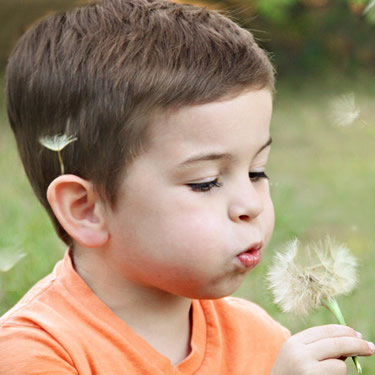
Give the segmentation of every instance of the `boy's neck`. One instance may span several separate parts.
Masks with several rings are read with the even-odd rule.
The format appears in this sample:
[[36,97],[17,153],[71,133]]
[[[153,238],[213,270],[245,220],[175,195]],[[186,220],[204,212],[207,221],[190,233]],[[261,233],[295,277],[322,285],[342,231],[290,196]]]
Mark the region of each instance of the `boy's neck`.
[[74,252],[74,266],[76,271],[92,290],[99,299],[106,305],[135,332],[152,346],[160,353],[171,360],[172,364],[176,364],[182,361],[190,353],[191,323],[191,300],[186,298],[170,294],[155,288],[145,287],[122,278],[116,278],[115,274],[103,266],[104,262],[95,250],[90,252]]

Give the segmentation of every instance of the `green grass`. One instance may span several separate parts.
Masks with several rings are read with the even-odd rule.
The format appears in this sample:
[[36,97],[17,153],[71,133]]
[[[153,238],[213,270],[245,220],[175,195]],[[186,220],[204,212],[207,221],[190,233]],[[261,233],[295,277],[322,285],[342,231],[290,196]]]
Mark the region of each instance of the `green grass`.
[[[270,263],[273,252],[285,241],[297,236],[302,240],[316,240],[328,233],[339,241],[347,244],[358,258],[360,279],[358,287],[352,295],[339,300],[347,322],[371,341],[375,341],[375,328],[372,324],[372,318],[375,314],[375,305],[372,301],[375,282],[373,247],[375,243],[374,219],[375,165],[375,150],[374,146],[375,132],[375,89],[373,77],[364,77],[351,81],[336,77],[334,79],[317,82],[304,80],[283,82],[278,85],[272,129],[274,143],[268,172],[271,177],[272,191],[276,212],[276,227],[272,241],[262,262],[247,278],[244,284],[236,294],[257,302],[293,332],[315,325],[335,322],[333,317],[323,309],[318,310],[302,320],[280,312],[274,304],[266,287],[264,276]],[[16,146],[8,126],[3,104],[0,111],[0,208],[0,248],[18,245],[28,254],[15,268],[3,275],[0,287],[0,314],[8,309],[40,278],[51,271],[55,262],[63,256],[64,246],[57,239],[48,218],[31,191],[16,153]],[[359,124],[346,128],[337,128],[330,123],[328,116],[328,105],[334,96],[354,90],[368,123],[366,127]],[[375,363],[373,359],[365,358],[361,360],[365,375],[375,373]],[[349,373],[354,374],[353,364],[349,362]]]

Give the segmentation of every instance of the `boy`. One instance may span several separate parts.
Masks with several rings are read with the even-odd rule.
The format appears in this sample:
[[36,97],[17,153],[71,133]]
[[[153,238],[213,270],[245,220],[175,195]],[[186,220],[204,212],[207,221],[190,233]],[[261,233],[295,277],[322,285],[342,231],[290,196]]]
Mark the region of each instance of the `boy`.
[[[271,142],[269,127],[272,109],[273,69],[266,55],[255,43],[251,34],[216,12],[157,0],[104,0],[99,3],[45,19],[28,32],[17,45],[9,61],[7,76],[8,113],[26,171],[36,194],[49,213],[60,236],[69,247],[64,259],[56,265],[53,273],[34,286],[20,302],[1,319],[0,338],[0,374],[191,374],[208,375],[344,373],[345,366],[339,358],[350,355],[372,355],[373,349],[350,328],[334,326],[312,328],[288,339],[288,331],[275,322],[259,306],[234,298],[225,298],[238,288],[246,274],[258,264],[272,233],[274,216],[265,169]],[[63,134],[77,139],[65,147],[59,157],[43,146],[45,138]]]

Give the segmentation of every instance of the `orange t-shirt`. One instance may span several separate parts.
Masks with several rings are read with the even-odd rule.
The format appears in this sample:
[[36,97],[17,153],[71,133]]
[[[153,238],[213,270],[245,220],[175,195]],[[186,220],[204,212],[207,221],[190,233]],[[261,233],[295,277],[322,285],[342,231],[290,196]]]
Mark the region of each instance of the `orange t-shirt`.
[[34,286],[18,303],[0,319],[0,375],[65,375],[69,374],[90,375],[131,375],[142,374],[147,375],[268,375],[281,346],[289,335],[288,331],[275,321],[260,307],[248,301],[230,297],[216,300],[192,300],[192,327],[191,354],[177,365],[172,365],[168,358],[158,352],[142,338],[133,331],[100,300],[74,270],[68,251],[63,261],[58,262],[53,272]]

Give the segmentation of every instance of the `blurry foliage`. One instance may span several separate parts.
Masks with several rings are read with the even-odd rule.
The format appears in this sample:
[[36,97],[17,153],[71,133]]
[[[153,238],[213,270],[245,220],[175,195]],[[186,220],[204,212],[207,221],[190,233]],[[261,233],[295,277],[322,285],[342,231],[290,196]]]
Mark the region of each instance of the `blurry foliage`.
[[12,47],[21,35],[26,31],[29,26],[37,20],[50,12],[66,10],[78,4],[81,4],[89,1],[81,0],[0,0],[0,68],[5,66],[7,57],[10,52]]
[[369,0],[222,0],[219,5],[231,14],[236,21],[253,31],[256,37],[265,48],[272,53],[279,74],[288,73],[311,74],[321,71],[333,69],[348,73],[361,69],[371,72],[375,71],[375,7],[365,14],[364,13]]
[[[180,2],[207,3],[209,7],[223,10],[231,15],[237,22],[253,31],[256,37],[264,47],[274,55],[274,60],[280,76],[286,73],[312,74],[324,70],[335,69],[345,73],[361,69],[373,72],[375,68],[375,6],[364,15],[365,7],[371,2],[367,0],[175,0]],[[87,3],[91,0],[0,0],[0,68],[5,65],[7,56],[15,42],[31,23],[52,11],[66,10],[81,3]]]

